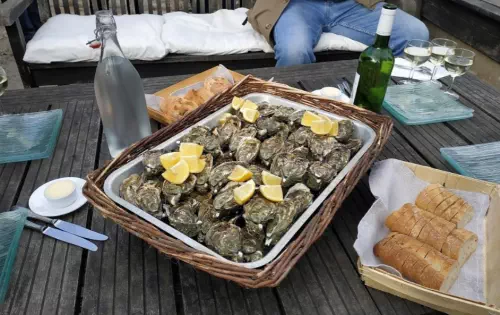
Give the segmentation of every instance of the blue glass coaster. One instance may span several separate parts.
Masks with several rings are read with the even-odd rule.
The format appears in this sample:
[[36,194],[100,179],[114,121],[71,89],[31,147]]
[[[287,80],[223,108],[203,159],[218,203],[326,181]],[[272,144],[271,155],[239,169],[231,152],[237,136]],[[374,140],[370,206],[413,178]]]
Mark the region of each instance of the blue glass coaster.
[[492,142],[490,143],[457,147],[440,148],[441,154],[446,161],[455,168],[458,173],[466,176],[491,182],[500,183],[500,142]]
[[437,85],[427,81],[422,83],[405,85],[394,85],[388,87],[383,105],[385,109],[399,121],[406,125],[418,125],[448,121],[469,118],[473,116],[473,110],[465,106],[453,98],[444,93]]
[[20,209],[20,210],[4,212],[0,214],[0,304],[2,303],[8,290],[10,277],[17,252],[20,238],[26,219],[28,211],[27,209]]
[[0,155],[0,164],[14,162],[48,158],[54,150],[62,122],[63,112],[61,109],[48,111],[7,115],[0,116]]

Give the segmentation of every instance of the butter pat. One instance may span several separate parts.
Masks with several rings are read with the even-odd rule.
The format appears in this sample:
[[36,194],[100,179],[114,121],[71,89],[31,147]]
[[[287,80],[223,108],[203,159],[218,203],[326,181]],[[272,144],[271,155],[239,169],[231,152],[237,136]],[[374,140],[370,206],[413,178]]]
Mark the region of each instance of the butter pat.
[[76,191],[76,186],[74,182],[67,179],[63,179],[54,181],[48,184],[44,191],[44,195],[50,205],[58,208],[62,208],[68,206],[75,201],[77,196]]

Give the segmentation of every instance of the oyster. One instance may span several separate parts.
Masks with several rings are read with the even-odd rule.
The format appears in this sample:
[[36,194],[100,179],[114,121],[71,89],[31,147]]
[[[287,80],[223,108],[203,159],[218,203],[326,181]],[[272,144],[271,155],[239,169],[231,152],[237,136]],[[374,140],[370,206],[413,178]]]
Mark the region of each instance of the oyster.
[[145,183],[137,191],[136,198],[136,203],[138,207],[152,215],[160,219],[164,217],[164,214],[161,208],[161,192],[160,188],[154,185]]
[[285,200],[277,205],[276,213],[271,221],[267,224],[266,231],[266,238],[265,245],[267,246],[276,244],[282,236],[289,228],[293,221],[296,214],[295,206],[289,201]]
[[325,157],[324,162],[330,165],[337,173],[341,171],[348,163],[351,155],[351,151],[344,146],[339,146]]
[[140,175],[136,174],[132,174],[124,180],[120,186],[119,193],[120,196],[125,200],[131,203],[132,204],[136,205],[136,199],[137,191],[140,187],[142,183],[142,180]]
[[186,195],[190,193],[194,190],[197,180],[197,176],[190,174],[186,181],[181,184],[173,184],[166,180],[163,183],[162,188],[162,192],[164,195],[166,200],[169,204],[173,206],[177,206],[182,196],[182,195]]
[[206,164],[205,167],[202,172],[198,174],[196,182],[196,190],[200,193],[208,193],[210,189],[208,182],[209,180],[210,174],[214,164],[214,159],[212,155],[210,154],[200,156],[205,160]]
[[285,152],[291,152],[291,153],[303,158],[307,158],[309,154],[310,151],[308,147],[303,146],[299,146],[301,147],[294,148],[291,150]]
[[244,255],[244,261],[249,262],[254,262],[259,260],[263,258],[263,254],[262,251],[257,251],[253,253],[248,255]]
[[353,136],[354,130],[354,125],[352,121],[350,120],[343,120],[339,121],[339,127],[338,134],[335,138],[340,142],[346,142]]
[[292,124],[292,126],[297,127],[301,126],[301,121],[303,116],[305,112],[305,110],[297,110],[290,115],[290,121]]
[[334,137],[318,135],[316,134],[309,138],[308,145],[312,155],[316,160],[323,160],[323,158],[336,148],[340,146],[340,145]]
[[262,179],[262,171],[264,171],[266,169],[258,165],[253,164],[248,167],[248,168],[252,173],[252,179],[258,187],[259,186],[263,184]]
[[237,182],[230,182],[222,188],[218,194],[214,197],[213,205],[216,211],[217,217],[224,217],[235,213],[235,212],[239,206],[234,199],[234,195],[233,190],[241,184]]
[[225,185],[229,182],[228,177],[236,166],[240,165],[246,168],[248,167],[248,164],[241,162],[231,161],[229,162],[225,162],[217,166],[210,171],[209,183],[212,188],[214,193],[216,193]]
[[247,163],[251,163],[257,158],[261,144],[260,140],[252,137],[246,137],[241,140],[236,152],[235,157],[237,161]]
[[293,204],[295,209],[296,215],[300,214],[309,207],[312,203],[313,199],[313,195],[308,187],[302,183],[298,183],[291,187],[285,196],[285,200]]
[[196,213],[198,211],[199,203],[193,199],[191,199],[195,202],[187,202],[176,208],[167,208],[167,215],[170,225],[179,231],[185,234],[190,237],[196,236],[199,232],[201,228],[202,222],[198,220]]
[[243,138],[248,137],[255,137],[257,134],[257,129],[253,126],[250,126],[243,128],[234,134],[231,138],[229,146],[229,151],[234,152],[237,150],[240,143]]
[[206,235],[205,240],[206,244],[220,254],[220,255],[228,257],[233,257],[242,256],[241,249],[241,229],[237,226],[231,223],[227,222],[222,222],[212,225]]
[[274,115],[274,114],[276,110],[279,106],[276,105],[260,104],[258,108],[258,110],[260,114],[261,117],[266,117]]
[[331,166],[329,164],[318,161],[314,161],[310,166],[306,174],[306,178],[305,183],[310,189],[314,191],[318,191],[325,187],[334,177],[336,174],[336,170]]
[[261,117],[256,121],[256,125],[258,129],[258,136],[262,139],[273,136],[274,135],[280,130],[281,123],[276,120],[272,117]]
[[216,213],[215,208],[209,200],[208,202],[200,202],[198,213],[198,221],[201,222],[200,230],[197,238],[199,242],[203,242],[205,238],[206,234],[212,225],[218,221],[217,211]]
[[218,137],[220,145],[224,148],[229,145],[230,140],[233,135],[234,134],[241,129],[242,123],[240,119],[235,116],[231,116],[226,119],[226,120],[222,125],[215,128],[214,131]]
[[204,146],[204,152],[212,154],[213,156],[217,156],[221,154],[222,152],[221,146],[219,142],[219,138],[216,136],[210,134],[203,138],[203,142],[204,143],[200,144]]
[[259,194],[255,194],[244,206],[244,211],[243,216],[247,223],[252,222],[258,224],[262,224],[267,222],[271,220],[276,210],[276,203],[270,201],[263,197]]
[[143,154],[143,158],[142,162],[144,166],[145,170],[144,172],[147,177],[149,177],[159,175],[165,171],[160,161],[160,157],[163,153],[163,151],[159,150],[155,150],[153,151],[147,151]]
[[355,155],[360,149],[362,147],[362,143],[361,139],[352,139],[348,140],[344,147],[350,150],[351,156]]
[[278,153],[284,149],[285,144],[285,140],[284,138],[277,135],[272,137],[271,137],[263,141],[259,152],[259,157],[263,164],[267,166],[271,164],[273,157]]
[[142,187],[148,187],[161,188],[162,184],[162,180],[161,182],[158,178],[155,178],[147,180],[142,184]]
[[264,243],[265,235],[263,227],[261,224],[256,224],[252,222],[246,222],[244,228],[242,228],[242,246],[241,251],[242,249],[243,254],[251,254],[259,250],[262,251]]
[[309,127],[300,127],[292,133],[290,135],[287,140],[294,144],[294,146],[307,146],[309,142],[309,140],[314,134]]
[[278,127],[278,131],[276,132],[276,136],[280,137],[286,140],[289,135],[291,130],[288,124],[282,124]]
[[270,168],[270,172],[274,174],[283,178],[283,187],[289,187],[296,183],[301,182],[307,170],[309,165],[309,161],[305,158],[296,155],[292,153],[284,152],[277,154],[274,158]]
[[291,121],[291,117],[292,115],[296,110],[293,108],[285,106],[279,106],[275,111],[273,117],[275,119],[278,121],[288,123],[292,122]]
[[215,156],[219,155],[222,151],[220,145],[219,140],[217,136],[210,133],[210,129],[206,127],[202,126],[197,126],[190,130],[190,132],[182,138],[180,142],[189,142],[196,143],[200,145],[204,146],[204,152],[210,153]]
[[216,157],[214,157],[214,163],[213,167],[216,167],[224,163],[229,162],[233,162],[232,153],[228,152],[222,152],[222,154],[221,154]]

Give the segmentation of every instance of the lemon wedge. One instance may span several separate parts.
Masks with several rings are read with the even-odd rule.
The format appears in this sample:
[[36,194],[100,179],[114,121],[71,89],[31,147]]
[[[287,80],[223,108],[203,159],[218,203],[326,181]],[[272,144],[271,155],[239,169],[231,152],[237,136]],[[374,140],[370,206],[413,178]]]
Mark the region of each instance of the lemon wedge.
[[194,143],[182,143],[181,142],[179,151],[181,156],[197,156],[198,158],[202,155],[204,147],[198,144]]
[[337,120],[333,120],[332,122],[332,126],[330,132],[327,134],[330,136],[338,136],[339,128],[339,122]]
[[244,120],[250,123],[255,123],[255,122],[260,116],[260,114],[258,110],[247,108],[245,108],[241,110],[242,115]]
[[232,101],[231,106],[234,110],[239,110],[242,106],[244,102],[245,104],[245,100],[241,98],[235,96]]
[[226,122],[229,117],[234,116],[230,113],[224,113],[220,119],[219,119],[218,123],[221,125],[222,125]]
[[271,173],[267,171],[262,171],[262,180],[265,185],[281,185],[282,179],[282,178]]
[[163,173],[162,176],[168,181],[174,184],[182,184],[188,178],[190,173],[189,171],[189,167],[188,163],[184,160],[180,160],[180,161]]
[[316,114],[308,111],[306,111],[303,116],[301,121],[301,125],[309,127],[311,127],[313,121],[320,120],[322,120],[322,118]]
[[251,109],[256,110],[258,109],[258,105],[251,101],[247,100],[245,100],[245,101],[242,106],[241,105],[240,111],[244,109]]
[[165,169],[169,169],[180,161],[180,153],[178,152],[170,152],[172,153],[167,153],[160,156],[160,160],[161,164]]
[[180,159],[186,161],[188,165],[190,173],[198,173],[202,172],[206,164],[206,163],[205,159],[197,157],[198,156],[192,155],[190,156],[184,156],[180,157]]
[[251,171],[239,165],[237,165],[233,170],[231,174],[228,177],[229,180],[239,182],[243,182],[248,180],[252,178],[253,174]]
[[283,193],[281,185],[261,185],[260,187],[260,191],[263,196],[270,201],[279,202],[283,201]]
[[253,180],[249,180],[244,184],[235,189],[234,188],[233,194],[235,201],[240,205],[242,205],[249,201],[253,195],[255,191],[256,186],[254,181]]
[[320,135],[327,135],[330,131],[332,128],[333,123],[329,120],[319,119],[321,120],[316,120],[312,122],[311,129],[315,134]]

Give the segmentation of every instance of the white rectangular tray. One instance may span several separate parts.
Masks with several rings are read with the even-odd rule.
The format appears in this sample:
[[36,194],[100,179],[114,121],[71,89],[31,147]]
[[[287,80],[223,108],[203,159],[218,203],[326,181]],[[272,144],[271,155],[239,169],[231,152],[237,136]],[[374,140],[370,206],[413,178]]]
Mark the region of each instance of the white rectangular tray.
[[[202,244],[180,232],[168,224],[156,218],[132,204],[126,201],[119,196],[119,188],[124,179],[134,173],[141,173],[143,170],[142,159],[142,155],[131,161],[113,172],[106,180],[104,184],[104,192],[114,201],[130,211],[193,248],[214,256],[222,260],[251,269],[261,267],[271,262],[278,256],[288,243],[334,189],[337,185],[357,163],[374,141],[376,134],[368,125],[353,119],[354,127],[354,137],[361,139],[363,143],[362,147],[346,166],[321,193],[313,202],[308,209],[299,216],[290,228],[270,251],[261,259],[257,261],[248,263],[238,263],[230,261],[216,253]],[[252,93],[242,98],[250,100],[258,104],[265,103],[288,106],[300,110],[310,110],[318,112],[324,115],[337,120],[344,119],[344,117],[285,99],[273,95],[261,93]],[[206,126],[211,128],[216,126],[221,116],[225,113],[230,111],[231,105],[229,104],[192,126],[154,148],[155,149],[162,149],[173,150],[178,146],[177,142],[195,126]]]

